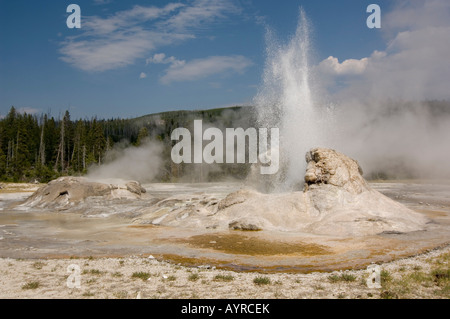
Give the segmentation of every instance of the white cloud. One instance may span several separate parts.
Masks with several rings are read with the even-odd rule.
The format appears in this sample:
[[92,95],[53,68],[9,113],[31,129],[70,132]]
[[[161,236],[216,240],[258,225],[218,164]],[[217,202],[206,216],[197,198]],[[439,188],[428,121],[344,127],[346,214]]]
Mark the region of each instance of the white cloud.
[[112,2],[112,0],[94,0],[94,4],[97,5],[103,5],[108,4]]
[[331,74],[340,75],[348,75],[361,74],[365,71],[368,62],[368,58],[364,58],[360,60],[352,59],[345,60],[341,63],[339,63],[338,59],[332,56],[331,56],[319,63],[319,67],[322,72]]
[[120,11],[107,17],[91,16],[83,16],[83,22],[80,35],[68,37],[61,43],[60,51],[62,60],[84,71],[104,71],[118,68],[133,64],[138,59],[148,56],[149,52],[165,46],[195,38],[195,28],[208,26],[208,24],[230,13],[238,12],[236,8],[228,1],[210,0],[212,1],[197,0],[188,5],[180,3],[170,3],[162,7],[151,6],[147,7],[137,5],[128,10]]
[[203,78],[216,74],[231,72],[241,73],[253,63],[250,60],[242,56],[237,55],[235,56],[213,56],[201,59],[197,59],[183,63],[174,63],[167,69],[165,75],[160,80],[162,83],[167,84],[178,81],[191,81]]
[[147,77],[147,74],[143,72],[141,72],[139,78],[139,79],[143,79]]
[[224,18],[226,13],[239,13],[241,10],[229,1],[217,0],[195,0],[192,6],[185,7],[186,8],[162,23],[163,26],[173,30],[184,30],[187,28],[198,27],[219,18]]
[[382,31],[386,38],[386,47],[381,51],[374,51],[371,56],[358,60],[352,59],[344,60],[341,64],[336,57],[328,57],[318,65],[317,69],[322,76],[325,83],[332,86],[334,82],[329,77],[336,78],[347,76],[345,80],[346,87],[338,93],[340,99],[347,97],[371,99],[379,97],[409,99],[441,99],[450,98],[450,92],[447,85],[450,81],[450,58],[450,43],[449,39],[450,29],[450,2],[443,0],[432,0],[430,1],[400,1],[395,9],[391,12],[387,12],[383,17]]
[[139,58],[143,56],[149,51],[153,50],[158,47],[166,45],[189,38],[188,36],[175,34],[169,35],[165,35],[141,29],[130,33],[117,31],[105,38],[98,38],[94,40],[82,40],[74,41],[72,40],[66,41],[60,51],[63,55],[62,60],[73,65],[78,68],[85,71],[105,71],[121,67],[132,64]]
[[180,66],[185,64],[185,61],[183,60],[178,60],[174,57],[173,56],[169,57],[165,57],[167,56],[163,53],[157,53],[159,54],[154,54],[154,56],[150,58],[146,59],[146,64],[154,63],[155,64],[171,64],[171,66]]
[[164,53],[160,53],[158,54],[154,54],[153,58],[148,58],[146,61],[147,64],[152,63],[167,63],[164,61],[168,60],[166,59],[166,55]]
[[406,30],[416,30],[431,27],[437,27],[448,26],[450,10],[450,3],[445,0],[429,0],[425,1],[419,0],[398,0],[394,3],[395,9],[383,15],[383,25],[382,30],[390,35]]

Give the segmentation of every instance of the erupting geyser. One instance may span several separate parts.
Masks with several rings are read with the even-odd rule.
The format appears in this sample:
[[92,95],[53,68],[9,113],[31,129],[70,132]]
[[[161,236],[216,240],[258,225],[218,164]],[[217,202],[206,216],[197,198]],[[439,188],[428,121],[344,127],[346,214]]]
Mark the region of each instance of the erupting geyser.
[[273,191],[282,191],[299,190],[303,185],[303,180],[305,169],[304,154],[313,147],[324,146],[330,125],[327,112],[320,107],[315,93],[316,89],[310,64],[311,55],[310,24],[303,9],[300,9],[298,27],[294,35],[287,44],[280,44],[269,29],[267,33],[267,54],[263,82],[254,101],[258,113],[257,116],[260,127],[278,127],[280,131],[280,169],[270,182]]
[[[265,194],[249,189],[243,189],[229,194],[220,200],[213,195],[177,195],[168,199],[160,199],[146,196],[149,204],[133,209],[136,223],[195,228],[285,231],[303,232],[319,235],[346,236],[363,236],[390,233],[405,233],[424,230],[428,222],[427,218],[390,199],[371,188],[362,175],[362,171],[357,161],[332,149],[323,147],[328,145],[333,121],[325,104],[318,99],[318,87],[315,83],[311,63],[310,25],[304,11],[300,10],[298,26],[294,35],[287,44],[280,44],[269,30],[267,34],[267,58],[262,85],[255,99],[259,126],[279,129],[279,168],[277,173],[272,175],[259,175],[259,184],[272,194]],[[59,204],[72,206],[90,196],[94,189],[97,196],[107,200],[125,195],[138,199],[145,190],[136,182],[129,183],[121,188],[113,185],[93,183],[86,180],[62,178],[35,193],[24,205],[32,207]],[[275,149],[273,143],[263,155],[271,155],[270,148]],[[124,193],[116,194],[123,187]]]

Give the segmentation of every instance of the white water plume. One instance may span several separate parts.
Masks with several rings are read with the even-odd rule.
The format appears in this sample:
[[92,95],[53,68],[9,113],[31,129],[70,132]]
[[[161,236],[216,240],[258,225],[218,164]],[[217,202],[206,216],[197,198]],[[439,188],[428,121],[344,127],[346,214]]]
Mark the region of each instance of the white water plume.
[[324,146],[327,131],[330,127],[330,118],[324,108],[318,106],[319,102],[317,97],[310,64],[311,54],[310,23],[304,11],[300,9],[298,26],[294,35],[287,44],[280,44],[271,30],[267,30],[267,54],[262,86],[254,100],[258,114],[258,120],[260,127],[278,127],[280,131],[280,172],[270,180],[274,191],[286,191],[300,188],[303,182],[306,167],[305,156],[306,152],[313,147]]

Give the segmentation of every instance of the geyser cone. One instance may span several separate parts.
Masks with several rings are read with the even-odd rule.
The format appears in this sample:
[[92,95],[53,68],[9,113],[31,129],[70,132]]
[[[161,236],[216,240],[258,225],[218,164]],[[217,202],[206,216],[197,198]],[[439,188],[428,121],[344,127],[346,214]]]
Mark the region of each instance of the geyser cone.
[[271,191],[287,191],[302,188],[305,168],[304,154],[314,146],[323,145],[326,126],[324,117],[316,105],[315,95],[311,85],[312,75],[309,59],[311,54],[310,33],[310,24],[304,11],[300,9],[298,26],[295,34],[286,45],[280,45],[270,30],[267,31],[267,56],[262,86],[254,100],[257,107],[259,126],[264,127],[278,127],[280,131],[280,169],[278,173],[270,177],[264,176],[266,189],[268,183]]

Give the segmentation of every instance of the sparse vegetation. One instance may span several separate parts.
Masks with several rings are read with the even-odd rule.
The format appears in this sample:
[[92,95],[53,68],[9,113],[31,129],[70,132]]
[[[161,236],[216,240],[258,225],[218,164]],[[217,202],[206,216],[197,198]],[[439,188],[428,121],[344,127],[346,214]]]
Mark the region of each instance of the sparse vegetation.
[[398,299],[398,295],[395,292],[386,290],[382,292],[381,291],[380,298],[383,299]]
[[450,268],[446,268],[448,269],[436,269],[432,270],[430,274],[431,274],[432,277],[434,282],[439,285],[442,284],[448,284],[450,280]]
[[[6,282],[5,287],[20,287],[8,297],[15,298],[28,297],[32,294],[45,297],[57,296],[64,298],[102,298],[106,297],[120,299],[136,297],[136,290],[147,292],[146,297],[163,298],[206,298],[208,291],[215,291],[215,297],[226,289],[224,298],[246,298],[250,293],[257,298],[267,296],[278,298],[336,298],[403,299],[421,298],[434,299],[450,299],[450,279],[449,254],[431,255],[435,257],[424,258],[420,257],[382,265],[381,278],[382,289],[367,288],[367,271],[345,271],[310,275],[316,279],[312,281],[309,275],[236,273],[228,270],[204,271],[194,268],[181,268],[181,271],[174,271],[173,264],[147,265],[142,268],[145,263],[123,261],[128,268],[118,268],[120,259],[113,259],[109,264],[116,269],[112,271],[103,271],[104,262],[91,261],[91,269],[86,268],[82,282],[82,290],[66,288],[67,270],[67,261],[53,260],[28,260],[22,264],[23,270],[16,272],[17,278],[11,279],[12,268],[18,265],[16,260],[0,260],[0,268],[6,277],[1,280]],[[134,282],[131,278],[145,281],[152,277],[156,280],[139,284],[140,281]],[[247,282],[255,286],[249,288]],[[42,266],[45,271],[39,270]]]
[[87,279],[86,284],[90,285],[96,283],[97,281],[97,279],[96,278],[92,278],[88,280]]
[[41,262],[35,262],[33,265],[33,267],[39,270],[43,268],[42,267],[46,265],[45,263]]
[[231,275],[225,275],[220,274],[216,275],[213,279],[215,281],[220,281],[229,282],[234,280],[234,277]]
[[199,273],[194,273],[190,275],[189,274],[188,280],[191,281],[196,281],[201,277],[197,274]]
[[22,289],[26,290],[31,289],[36,289],[40,287],[40,282],[38,281],[32,281],[27,283],[22,286]]
[[113,292],[113,296],[118,299],[126,299],[128,296],[128,292],[123,290],[119,291],[118,291],[114,293]]
[[345,273],[339,274],[341,275],[333,274],[327,277],[332,282],[352,282],[356,280],[356,276],[355,276],[351,274],[347,273],[343,272]]
[[82,274],[100,275],[102,275],[105,273],[97,269],[91,269],[89,270],[83,270]]
[[264,277],[258,276],[253,279],[254,284],[259,285],[267,285],[271,283],[271,281],[269,277],[262,276]]
[[392,277],[390,273],[386,270],[381,270],[380,274],[381,284],[382,286],[391,281],[392,279]]
[[396,274],[396,276],[386,271],[381,271],[381,281],[384,291],[380,294],[380,298],[386,299],[407,298],[415,298],[424,294],[431,295],[438,298],[450,298],[450,267],[441,267],[438,262],[426,261],[440,266],[438,267],[432,267],[432,269],[428,271],[422,270],[424,267],[417,265],[411,268],[415,271],[403,271]]
[[149,273],[145,272],[134,272],[131,277],[134,278],[138,278],[144,281],[148,280],[151,276]]
[[317,285],[313,285],[313,288],[316,290],[324,290],[324,286],[320,285],[321,284],[315,284]]
[[81,295],[84,297],[91,297],[95,296],[95,294],[89,291],[85,292]]

